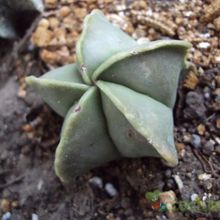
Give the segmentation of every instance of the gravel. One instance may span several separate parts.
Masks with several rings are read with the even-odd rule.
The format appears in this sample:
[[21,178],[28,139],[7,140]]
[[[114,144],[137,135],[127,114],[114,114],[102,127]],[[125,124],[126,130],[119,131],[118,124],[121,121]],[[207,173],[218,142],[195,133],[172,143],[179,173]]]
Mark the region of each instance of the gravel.
[[195,134],[193,134],[191,138],[191,144],[194,146],[192,147],[199,148],[201,147],[201,137],[199,135]]
[[204,144],[202,148],[202,152],[207,155],[209,156],[213,153],[214,149],[215,142],[212,140],[210,140]]
[[96,177],[91,177],[93,178],[89,179],[89,183],[92,185],[101,189],[103,188],[103,181],[100,177],[94,176]]
[[8,212],[6,213],[2,216],[2,220],[10,220],[11,216],[11,214],[12,213]]
[[116,197],[118,195],[118,191],[117,190],[112,183],[106,183],[104,188],[107,193],[110,197]]
[[200,118],[204,118],[205,117],[206,109],[204,103],[204,99],[203,95],[199,93],[194,91],[191,91],[187,93],[186,98],[186,103],[188,107],[184,112],[186,118],[187,118],[191,119],[196,117]]

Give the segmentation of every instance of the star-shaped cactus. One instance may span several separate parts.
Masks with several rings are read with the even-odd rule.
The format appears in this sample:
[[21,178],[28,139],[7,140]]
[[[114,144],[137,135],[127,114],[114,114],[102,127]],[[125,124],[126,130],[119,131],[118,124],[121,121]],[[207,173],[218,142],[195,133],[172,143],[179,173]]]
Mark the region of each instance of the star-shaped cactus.
[[49,72],[39,78],[32,76],[28,77],[27,81],[57,113],[65,118],[61,134],[60,142],[56,150],[55,171],[62,181],[67,182],[95,167],[123,157],[128,157],[132,158],[149,156],[162,158],[168,165],[173,166],[177,165],[178,159],[174,143],[173,132],[173,122],[172,109],[174,105],[180,72],[185,66],[185,57],[190,44],[186,42],[174,40],[163,40],[140,44],[109,22],[100,11],[95,10],[85,18],[83,33],[77,43],[76,53],[77,57],[77,63],[68,65]]

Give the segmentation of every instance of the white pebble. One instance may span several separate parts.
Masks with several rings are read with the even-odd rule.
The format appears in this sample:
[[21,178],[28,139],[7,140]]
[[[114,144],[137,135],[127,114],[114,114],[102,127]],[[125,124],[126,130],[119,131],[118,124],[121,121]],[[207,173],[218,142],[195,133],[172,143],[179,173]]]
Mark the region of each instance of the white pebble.
[[116,5],[116,10],[119,11],[126,10],[126,5],[122,4],[120,5]]
[[205,192],[202,198],[202,201],[206,201],[209,197],[210,196],[206,193]]
[[118,195],[118,191],[116,189],[113,185],[114,184],[108,183],[106,183],[105,186],[105,190],[108,194],[109,196],[114,197]]
[[210,38],[211,37],[210,33],[205,33],[203,34],[203,33],[198,35],[202,38],[204,37],[205,38]]
[[44,183],[42,179],[40,179],[37,185],[37,189],[40,191],[42,189],[43,183]]
[[101,178],[99,177],[91,177],[93,178],[89,179],[89,183],[92,184],[92,185],[97,187],[101,189],[102,187],[103,189],[103,182]]
[[204,173],[199,175],[198,174],[198,179],[201,180],[205,181],[211,178],[211,174]]
[[180,191],[182,191],[182,190],[184,187],[183,183],[179,175],[173,175],[173,177]]
[[147,17],[148,16],[152,16],[153,14],[153,13],[152,9],[148,9],[146,12]]
[[212,194],[210,193],[204,193],[203,198],[202,196],[202,201],[204,201],[211,198],[212,196]]
[[215,57],[216,62],[220,62],[220,56],[216,56],[218,57]]
[[191,195],[191,201],[194,201],[199,197],[198,194],[195,193]]
[[187,11],[183,14],[187,17],[189,17],[193,15],[194,13],[191,11]]
[[210,98],[210,93],[208,92],[207,91],[204,95],[205,98],[208,99]]
[[210,47],[210,43],[208,42],[202,42],[198,44],[198,48],[204,49],[208,49],[206,48]]
[[195,134],[194,133],[191,137],[191,144],[194,146],[192,147],[199,148],[201,147],[201,139],[199,135]]
[[220,144],[220,138],[218,137],[214,137],[215,141],[219,144]]
[[34,213],[32,215],[32,220],[39,220],[38,215]]
[[125,13],[122,11],[121,11],[117,14],[122,18],[126,17],[125,16]]
[[2,217],[2,220],[10,220],[11,218],[11,213],[10,212],[6,212]]
[[142,44],[149,43],[150,40],[148,39],[150,38],[142,37],[138,39],[137,42],[138,44]]

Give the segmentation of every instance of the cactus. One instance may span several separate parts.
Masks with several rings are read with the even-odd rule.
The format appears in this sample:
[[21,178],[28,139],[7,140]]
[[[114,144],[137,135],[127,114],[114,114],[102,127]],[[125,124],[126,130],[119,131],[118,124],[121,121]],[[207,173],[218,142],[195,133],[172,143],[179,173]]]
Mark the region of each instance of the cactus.
[[149,156],[161,158],[170,166],[177,166],[178,160],[173,135],[173,122],[172,109],[175,103],[177,89],[180,72],[186,65],[185,57],[190,44],[186,42],[175,40],[163,40],[140,44],[116,27],[111,24],[99,10],[95,10],[85,18],[83,31],[76,47],[77,62],[51,71],[39,78],[32,76],[27,77],[27,83],[32,86],[55,111],[65,118],[61,133],[60,142],[56,150],[55,165],[55,172],[63,182],[68,182],[91,169],[104,164],[110,161],[126,157],[132,158]]

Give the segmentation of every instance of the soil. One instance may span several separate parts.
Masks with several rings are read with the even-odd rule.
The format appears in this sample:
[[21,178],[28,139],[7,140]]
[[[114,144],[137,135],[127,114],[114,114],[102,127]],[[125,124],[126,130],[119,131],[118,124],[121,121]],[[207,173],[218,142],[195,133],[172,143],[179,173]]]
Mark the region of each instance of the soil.
[[[180,83],[176,105],[174,110],[175,130],[174,128],[176,146],[179,154],[179,165],[172,169],[168,168],[160,161],[154,158],[124,159],[93,170],[84,176],[78,177],[72,185],[64,186],[55,175],[53,166],[55,149],[59,141],[59,136],[63,119],[51,110],[31,89],[26,87],[24,77],[32,74],[39,76],[54,67],[70,62],[70,60],[61,59],[47,60],[44,52],[58,54],[57,51],[63,50],[63,45],[37,45],[33,40],[38,21],[34,23],[26,35],[17,41],[11,42],[1,40],[0,93],[0,213],[1,219],[20,220],[26,219],[59,220],[93,220],[105,219],[114,220],[170,219],[169,213],[155,211],[145,198],[145,192],[157,190],[163,192],[171,190],[176,194],[178,200],[190,201],[195,194],[204,199],[220,200],[220,62],[216,59],[220,56],[218,32],[213,24],[212,14],[204,17],[209,21],[203,24],[196,12],[200,13],[205,7],[201,0],[188,2],[176,3],[172,1],[149,1],[145,7],[143,1],[134,1],[134,6],[130,7],[131,1],[127,1],[128,6],[126,15],[131,29],[125,29],[125,31],[135,33],[134,38],[147,38],[151,40],[166,38],[170,37],[189,40],[193,45],[194,50],[190,52],[189,60],[193,62],[197,70],[191,68],[184,80]],[[173,219],[220,219],[220,213],[204,212],[175,212]],[[133,11],[145,11],[149,9],[154,15],[161,14],[162,18],[158,20],[159,26],[148,21],[137,20],[137,15]],[[102,9],[112,18],[112,14],[120,14],[121,10],[115,10],[115,1],[91,1],[98,7]],[[60,5],[54,1],[55,6],[51,9],[51,5],[42,16],[47,19],[48,14],[60,9]],[[179,11],[179,27],[160,23],[166,18],[176,24]],[[204,41],[209,43],[211,48],[204,48],[200,45]],[[197,34],[209,33],[209,38],[205,39]],[[193,11],[195,6],[195,15],[185,16],[182,15]],[[74,54],[73,46],[68,47],[69,55]],[[6,218],[5,213],[9,213],[11,218]],[[88,8],[89,3],[85,3],[89,11],[92,7]],[[83,17],[76,21],[82,22]],[[205,1],[207,6],[211,2]]]

